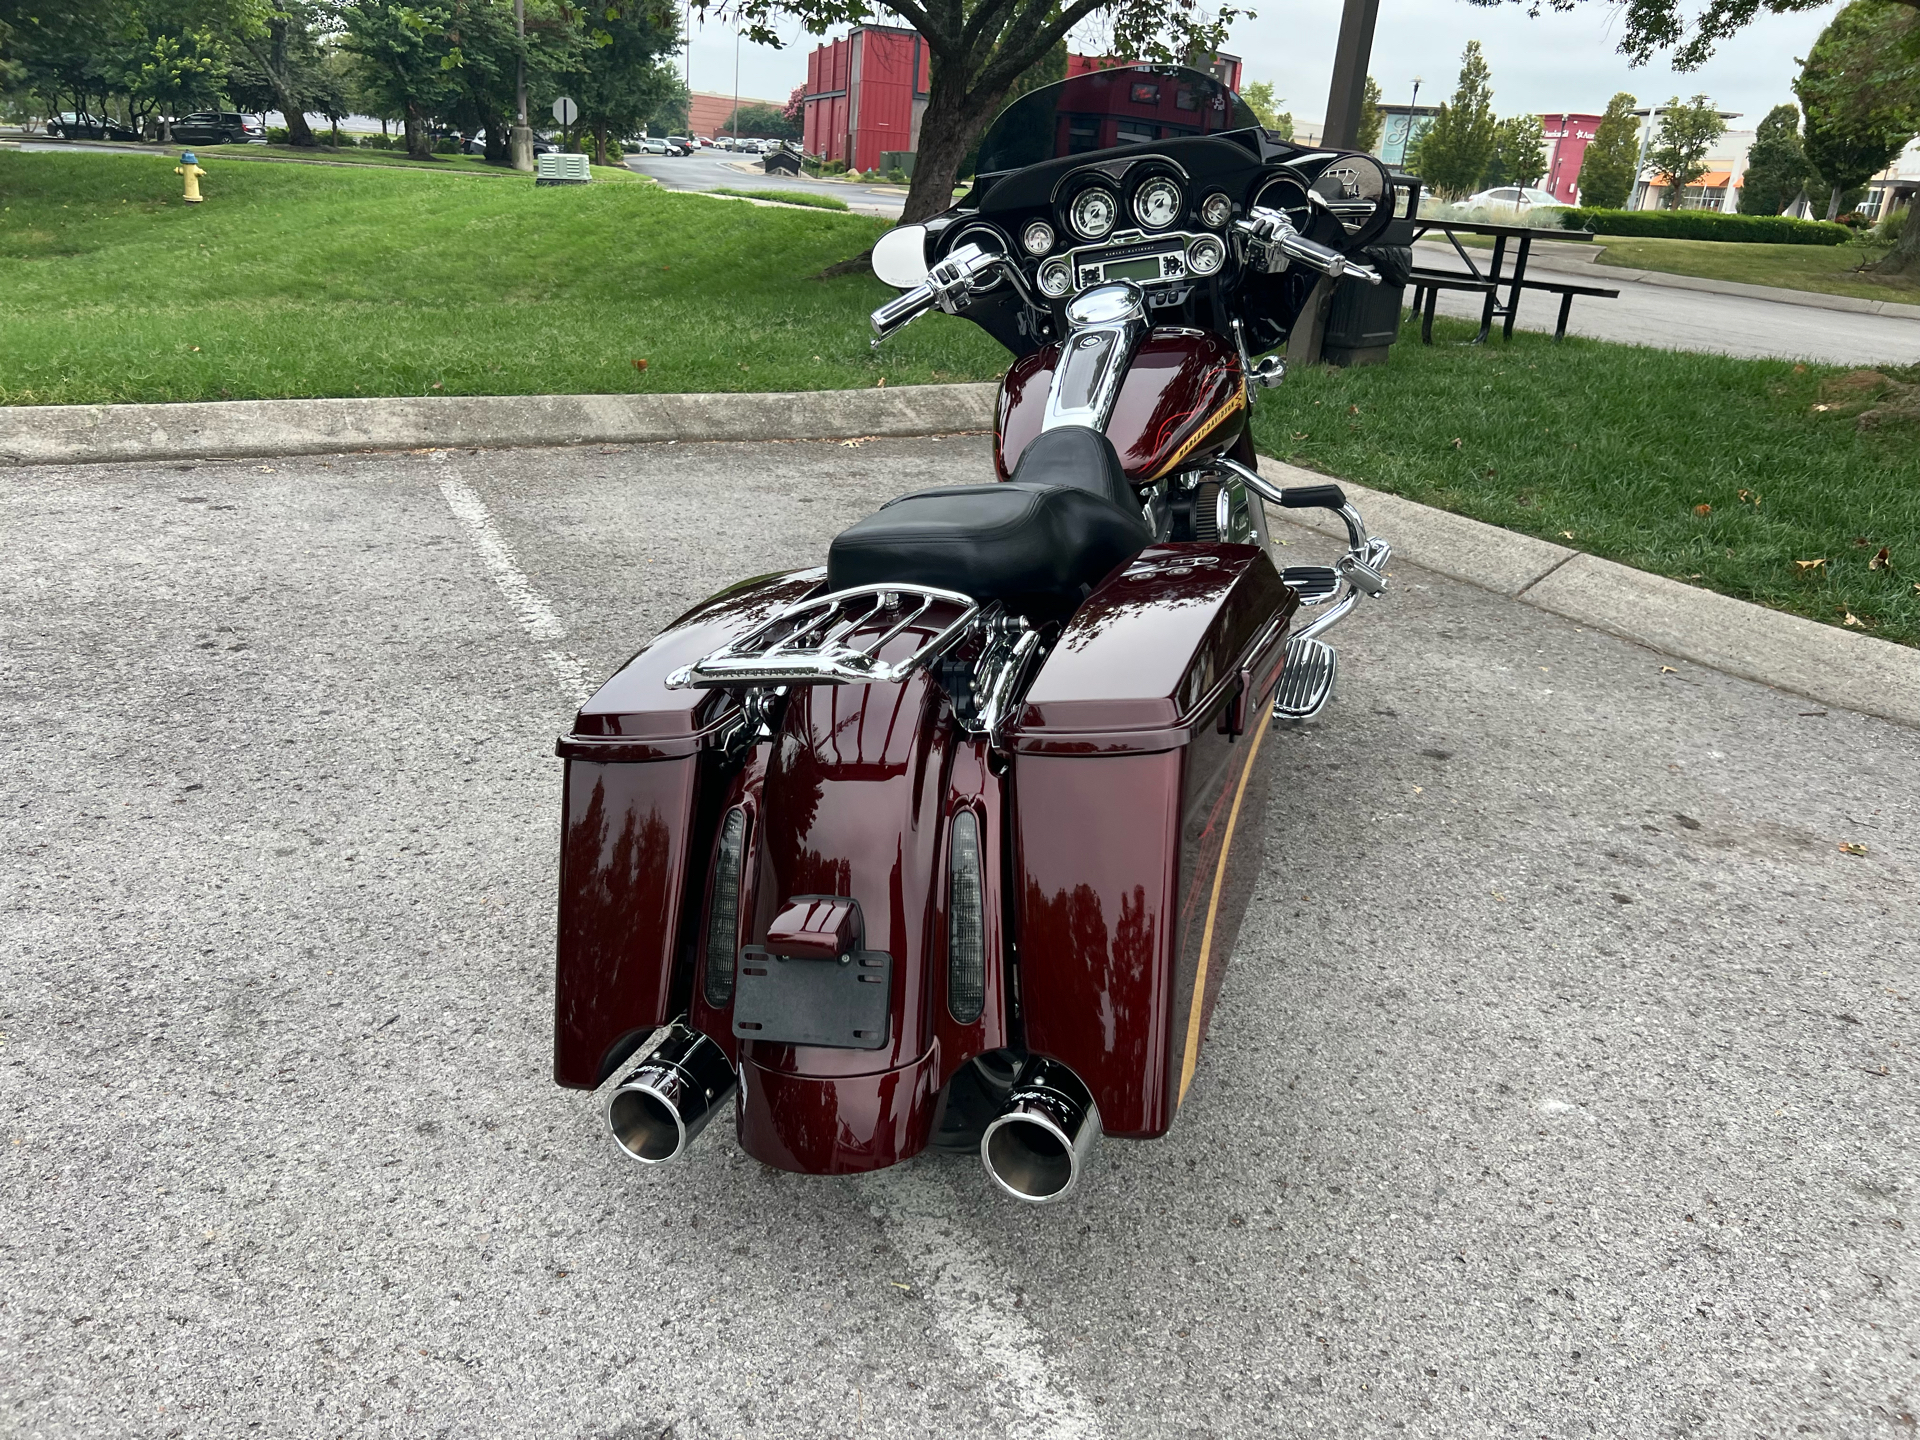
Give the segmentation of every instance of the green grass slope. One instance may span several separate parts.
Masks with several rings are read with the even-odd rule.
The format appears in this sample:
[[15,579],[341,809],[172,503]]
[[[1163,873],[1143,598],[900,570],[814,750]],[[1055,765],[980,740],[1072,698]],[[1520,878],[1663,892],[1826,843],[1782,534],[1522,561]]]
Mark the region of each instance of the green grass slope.
[[77,403],[354,395],[787,390],[991,378],[1007,363],[1004,352],[971,325],[939,315],[921,321],[874,353],[865,314],[893,293],[870,276],[808,278],[866,248],[886,224],[871,218],[709,199],[638,184],[536,187],[528,177],[497,176],[489,184],[415,169],[206,161],[205,205],[185,206],[171,158],[0,152],[0,404]]

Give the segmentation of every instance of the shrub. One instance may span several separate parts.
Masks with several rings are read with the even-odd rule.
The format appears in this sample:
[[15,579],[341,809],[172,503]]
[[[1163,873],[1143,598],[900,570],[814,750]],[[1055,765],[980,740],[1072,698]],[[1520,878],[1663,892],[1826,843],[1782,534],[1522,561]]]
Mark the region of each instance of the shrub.
[[887,172],[887,179],[891,184],[900,185],[908,183],[908,177],[900,168],[896,167]]
[[1612,235],[1705,240],[1722,242],[1825,245],[1843,244],[1851,237],[1847,227],[1836,223],[1797,220],[1779,216],[1753,216],[1705,211],[1632,211],[1573,208],[1561,213],[1562,228]]
[[271,145],[285,145],[289,143],[289,130],[284,127],[268,127],[266,134],[266,142]]
[[460,141],[453,138],[439,138],[433,142],[431,154],[455,155],[461,153]]

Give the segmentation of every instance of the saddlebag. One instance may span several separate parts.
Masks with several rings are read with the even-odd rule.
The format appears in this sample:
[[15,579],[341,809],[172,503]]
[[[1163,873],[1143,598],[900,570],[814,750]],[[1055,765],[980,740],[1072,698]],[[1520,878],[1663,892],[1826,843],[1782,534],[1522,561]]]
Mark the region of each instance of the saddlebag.
[[1079,609],[1035,678],[1011,732],[1019,989],[1027,1049],[1064,1062],[1087,1083],[1108,1134],[1149,1138],[1167,1130],[1191,1076],[1222,973],[1261,863],[1264,801],[1272,753],[1267,710],[1282,667],[1288,626],[1298,602],[1261,546],[1222,544],[1150,548],[1099,587]]
[[698,911],[725,786],[719,745],[738,713],[720,691],[666,687],[667,675],[738,637],[820,586],[822,572],[814,570],[744,583],[713,598],[674,623],[611,678],[579,711],[573,730],[556,743],[565,767],[556,955],[555,1078],[560,1085],[591,1089],[604,1081],[651,1030],[686,1010],[691,983],[692,914]]

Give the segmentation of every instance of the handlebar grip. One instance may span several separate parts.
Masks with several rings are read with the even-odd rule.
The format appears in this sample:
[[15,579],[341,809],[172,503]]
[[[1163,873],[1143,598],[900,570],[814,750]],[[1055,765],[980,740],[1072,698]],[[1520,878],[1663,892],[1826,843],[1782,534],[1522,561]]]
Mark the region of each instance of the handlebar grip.
[[1323,508],[1337,510],[1344,508],[1348,503],[1343,490],[1338,484],[1327,483],[1315,485],[1287,487],[1280,491],[1280,502],[1283,508]]
[[871,326],[876,337],[884,338],[903,326],[933,304],[936,298],[930,286],[923,284],[887,302],[871,313]]
[[1279,243],[1282,252],[1336,278],[1349,268],[1350,262],[1342,252],[1292,233],[1282,237]]

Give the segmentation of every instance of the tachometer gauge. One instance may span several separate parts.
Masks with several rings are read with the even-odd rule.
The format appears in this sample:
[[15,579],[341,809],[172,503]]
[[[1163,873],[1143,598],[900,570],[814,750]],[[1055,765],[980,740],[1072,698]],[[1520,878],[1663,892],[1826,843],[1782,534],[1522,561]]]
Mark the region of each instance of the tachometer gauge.
[[1109,190],[1096,186],[1082,191],[1072,202],[1068,216],[1072,229],[1083,239],[1096,241],[1111,232],[1118,217],[1119,207],[1117,197]]
[[1139,223],[1146,229],[1164,229],[1173,224],[1179,217],[1182,201],[1181,190],[1172,180],[1158,177],[1144,182],[1135,193],[1133,199],[1133,212]]
[[1022,242],[1027,252],[1036,257],[1045,255],[1053,248],[1055,237],[1052,227],[1042,220],[1034,220],[1028,224],[1023,233]]

